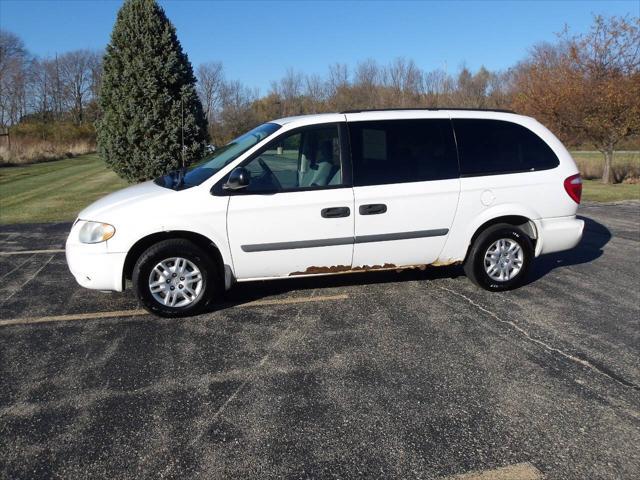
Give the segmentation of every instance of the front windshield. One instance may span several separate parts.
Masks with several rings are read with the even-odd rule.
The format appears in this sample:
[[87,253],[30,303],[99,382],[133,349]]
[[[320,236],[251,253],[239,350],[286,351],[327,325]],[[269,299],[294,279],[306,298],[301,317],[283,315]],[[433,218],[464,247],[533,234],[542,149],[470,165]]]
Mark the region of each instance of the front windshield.
[[[199,185],[261,141],[272,134],[282,126],[273,122],[261,125],[237,138],[226,145],[217,149],[211,154],[198,161],[189,168],[185,173],[180,183],[180,188],[186,188]],[[177,183],[163,179],[162,183],[166,186]]]

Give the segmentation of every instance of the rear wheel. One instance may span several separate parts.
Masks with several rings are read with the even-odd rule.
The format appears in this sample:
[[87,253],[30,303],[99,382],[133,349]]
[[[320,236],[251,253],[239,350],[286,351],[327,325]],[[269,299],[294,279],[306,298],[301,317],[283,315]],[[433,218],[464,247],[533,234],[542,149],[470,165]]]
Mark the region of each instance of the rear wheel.
[[477,285],[489,291],[500,291],[514,289],[521,285],[524,281],[534,256],[533,245],[530,238],[518,227],[507,224],[497,224],[488,228],[477,237],[472,246],[464,266],[466,275]]
[[211,302],[214,296],[217,279],[215,264],[207,253],[191,241],[183,239],[173,239],[159,242],[146,250],[140,257],[134,266],[132,280],[138,299],[149,312],[162,317],[179,317],[193,315],[203,311]]

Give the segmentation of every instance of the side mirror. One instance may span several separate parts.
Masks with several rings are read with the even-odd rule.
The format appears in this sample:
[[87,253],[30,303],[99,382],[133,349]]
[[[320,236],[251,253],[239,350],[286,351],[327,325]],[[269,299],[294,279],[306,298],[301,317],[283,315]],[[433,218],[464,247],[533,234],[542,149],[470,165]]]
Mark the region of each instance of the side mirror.
[[223,187],[224,190],[239,190],[245,188],[249,185],[250,179],[250,172],[246,169],[242,167],[237,167],[232,171]]

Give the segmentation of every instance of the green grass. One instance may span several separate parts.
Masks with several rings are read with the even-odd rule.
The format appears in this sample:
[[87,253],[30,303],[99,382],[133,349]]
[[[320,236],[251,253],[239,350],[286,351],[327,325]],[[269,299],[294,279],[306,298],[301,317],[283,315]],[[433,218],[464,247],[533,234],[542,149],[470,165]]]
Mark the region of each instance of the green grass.
[[[582,201],[611,202],[632,199],[640,199],[640,184],[624,184],[606,185],[596,178],[602,175],[603,157],[602,152],[592,151],[573,151],[571,153],[578,166],[583,177],[583,190]],[[637,177],[640,167],[640,151],[618,151],[614,153],[613,168],[618,178],[624,178],[625,174]]]
[[[90,154],[75,158],[23,166],[0,168],[0,224],[63,221],[72,221],[83,208],[99,198],[115,190],[125,187],[127,183],[105,167],[103,162],[97,154]],[[609,202],[630,199],[640,199],[640,185],[627,184],[605,185],[598,180],[584,180],[583,201]],[[600,152],[571,152],[576,161],[600,164],[602,161]],[[615,162],[628,163],[640,163],[640,152],[616,152]]]
[[117,189],[124,188],[128,184],[107,168],[101,158],[96,153],[68,159],[24,166],[0,168],[0,224],[63,221],[72,221],[83,208],[99,198]]
[[[570,151],[571,154],[576,162],[582,161],[591,162],[599,165],[603,163],[603,154],[598,151]],[[614,154],[614,164],[640,163],[640,151],[616,151]]]
[[608,185],[604,184],[599,180],[583,180],[583,186],[582,201],[605,202],[612,202],[632,199],[636,199],[640,200],[640,184],[620,184]]
[[[620,182],[627,178],[638,178],[640,175],[640,152],[636,151],[615,151],[614,155],[612,168],[615,179]],[[576,151],[571,153],[582,175],[583,179],[598,179],[602,177],[604,162],[603,154],[599,152]]]

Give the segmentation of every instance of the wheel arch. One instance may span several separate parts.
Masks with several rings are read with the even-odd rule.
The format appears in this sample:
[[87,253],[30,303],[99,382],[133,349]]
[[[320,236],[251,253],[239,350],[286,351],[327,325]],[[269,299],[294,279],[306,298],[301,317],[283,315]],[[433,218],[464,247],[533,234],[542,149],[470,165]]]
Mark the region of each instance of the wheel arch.
[[508,215],[502,215],[493,217],[485,221],[480,225],[476,227],[468,242],[465,257],[466,260],[473,244],[480,234],[488,228],[494,225],[504,223],[521,228],[527,235],[533,244],[534,252],[536,247],[536,243],[538,239],[538,231],[535,222],[530,218],[528,216],[516,214],[512,214]]
[[147,235],[136,241],[128,251],[125,259],[123,271],[123,288],[127,279],[131,279],[134,266],[141,254],[151,246],[163,240],[176,239],[185,239],[190,241],[197,245],[212,256],[214,260],[221,278],[225,279],[226,285],[226,271],[223,256],[218,246],[209,238],[204,235],[192,231],[180,230],[168,230]]

